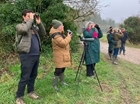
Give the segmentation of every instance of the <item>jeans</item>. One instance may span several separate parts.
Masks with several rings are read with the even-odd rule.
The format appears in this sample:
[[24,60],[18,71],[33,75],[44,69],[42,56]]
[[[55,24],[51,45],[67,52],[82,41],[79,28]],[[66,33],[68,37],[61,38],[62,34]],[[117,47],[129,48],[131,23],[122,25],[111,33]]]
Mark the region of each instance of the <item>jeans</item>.
[[119,48],[114,48],[113,56],[117,56],[116,57],[118,56]]
[[121,43],[120,52],[121,55],[122,50],[124,55],[125,51],[125,43]]
[[92,76],[96,73],[94,73],[95,67],[95,63],[93,64],[86,65],[86,76]]
[[37,72],[39,63],[39,59],[40,55],[20,55],[21,69],[21,71],[20,80],[18,84],[18,88],[16,94],[16,98],[24,96],[24,93],[26,85],[27,85],[27,93],[29,93],[33,91],[34,91],[34,86],[35,80],[37,76]]

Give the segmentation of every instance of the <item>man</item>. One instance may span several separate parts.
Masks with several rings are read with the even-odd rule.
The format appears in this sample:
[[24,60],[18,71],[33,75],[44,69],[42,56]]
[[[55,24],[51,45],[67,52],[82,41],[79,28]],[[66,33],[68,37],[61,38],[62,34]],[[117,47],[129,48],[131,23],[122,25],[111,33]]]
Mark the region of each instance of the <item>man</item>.
[[70,48],[69,44],[71,40],[72,34],[72,32],[68,32],[67,35],[62,34],[64,33],[64,27],[61,21],[55,20],[56,19],[52,20],[52,28],[50,30],[50,36],[52,37],[52,41],[53,55],[54,62],[55,66],[54,77],[52,83],[55,90],[57,91],[59,90],[57,85],[58,83],[59,78],[60,80],[60,84],[63,85],[68,85],[68,84],[64,82],[64,76],[65,68],[69,66],[70,66],[72,61],[71,62]]
[[126,28],[122,28],[121,30],[124,36],[121,38],[121,42],[120,53],[120,55],[123,50],[123,55],[125,55],[125,50],[126,52],[125,48],[125,44],[128,37],[128,35],[125,29]]
[[[27,87],[27,92],[29,97],[34,99],[38,99],[40,97],[34,93],[34,88],[35,80],[37,76],[37,72],[38,68],[40,54],[41,48],[40,36],[42,36],[46,34],[45,28],[44,27],[39,16],[35,15],[32,10],[23,10],[22,15],[23,22],[17,25],[16,28],[17,33],[18,37],[18,41],[19,43],[17,48],[18,48],[19,55],[21,64],[21,73],[20,80],[18,84],[18,88],[16,94],[16,104],[25,104],[23,98],[26,85]],[[36,26],[34,22],[34,20],[36,22]]]

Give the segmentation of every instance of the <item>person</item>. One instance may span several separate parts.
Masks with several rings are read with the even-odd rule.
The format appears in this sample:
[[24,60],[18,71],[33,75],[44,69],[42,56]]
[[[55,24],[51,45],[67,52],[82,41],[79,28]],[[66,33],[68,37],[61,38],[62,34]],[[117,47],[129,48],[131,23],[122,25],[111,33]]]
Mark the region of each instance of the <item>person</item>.
[[[46,33],[45,29],[43,25],[39,16],[36,16],[35,18],[35,13],[31,10],[26,9],[22,11],[22,16],[23,22],[16,25],[16,29],[19,41],[18,48],[17,46],[18,50],[21,64],[21,71],[20,80],[18,84],[18,88],[16,94],[16,104],[24,104],[23,96],[24,96],[25,87],[27,86],[27,93],[28,97],[35,99],[38,99],[39,97],[39,96],[35,94],[34,89],[35,80],[37,76],[37,72],[39,63],[39,60],[41,48],[40,36],[44,36]],[[35,19],[35,24],[34,22]]]
[[113,37],[116,42],[116,44],[114,44],[114,48],[113,57],[112,63],[116,65],[118,64],[117,60],[116,62],[118,54],[120,46],[121,46],[121,40],[120,40],[123,36],[122,32],[120,32],[122,31],[117,28],[114,28],[113,31]]
[[[85,31],[84,29],[83,34],[84,38],[94,38],[94,41],[92,41],[86,42],[86,45],[87,47],[85,51],[85,55],[86,71],[86,76],[89,77],[94,77],[95,79],[96,74],[95,76],[96,72],[95,74],[95,67],[96,63],[98,63],[100,59],[100,46],[99,37],[100,39],[103,35],[101,30],[99,26],[93,22],[92,21],[88,21],[85,25]],[[96,28],[98,31],[99,32],[96,32]]]
[[114,46],[116,43],[116,42],[113,37],[113,32],[112,31],[113,29],[111,25],[108,32],[107,33],[107,34],[108,46],[109,44],[108,49],[108,53],[111,60],[112,60],[112,56],[114,48]]
[[53,59],[55,66],[54,76],[53,79],[52,83],[53,87],[57,92],[59,89],[57,85],[58,83],[59,78],[60,80],[60,84],[63,85],[68,85],[64,80],[64,74],[66,67],[69,67],[72,63],[70,52],[70,48],[69,44],[71,40],[72,34],[72,32],[67,32],[67,35],[64,35],[64,26],[62,22],[58,20],[54,19],[53,21],[52,19],[52,26],[49,33],[51,38],[52,38],[52,42],[53,54]]
[[125,50],[126,52],[125,47],[126,41],[128,37],[128,35],[125,29],[126,28],[122,28],[121,30],[124,36],[121,38],[121,42],[120,53],[119,51],[120,55],[123,50],[123,55],[125,55]]

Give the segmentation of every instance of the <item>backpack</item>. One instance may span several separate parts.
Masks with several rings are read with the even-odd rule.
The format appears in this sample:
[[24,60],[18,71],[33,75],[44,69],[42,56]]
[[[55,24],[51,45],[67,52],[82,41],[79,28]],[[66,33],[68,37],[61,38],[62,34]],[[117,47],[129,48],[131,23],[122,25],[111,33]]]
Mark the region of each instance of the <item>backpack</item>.
[[16,52],[18,51],[18,45],[20,42],[22,38],[22,34],[19,38],[16,31],[15,36],[15,41],[13,45],[15,53]]

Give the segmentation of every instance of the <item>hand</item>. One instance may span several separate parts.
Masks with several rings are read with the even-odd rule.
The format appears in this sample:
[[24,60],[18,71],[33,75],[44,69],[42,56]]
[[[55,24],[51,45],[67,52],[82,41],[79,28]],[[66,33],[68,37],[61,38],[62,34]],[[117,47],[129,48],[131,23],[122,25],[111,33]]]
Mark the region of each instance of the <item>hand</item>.
[[97,24],[94,26],[98,29],[100,29],[99,25]]
[[29,13],[29,15],[30,19],[34,19],[34,13]]
[[95,26],[95,24],[93,23],[89,26],[92,28],[96,27]]
[[72,34],[68,32],[67,35],[68,36],[72,37]]
[[35,19],[36,23],[39,24],[41,23],[41,21],[40,17],[36,18]]
[[119,29],[119,33],[122,33],[121,29],[120,31]]

